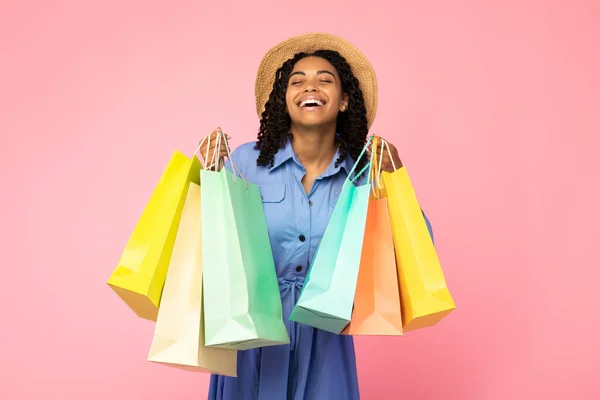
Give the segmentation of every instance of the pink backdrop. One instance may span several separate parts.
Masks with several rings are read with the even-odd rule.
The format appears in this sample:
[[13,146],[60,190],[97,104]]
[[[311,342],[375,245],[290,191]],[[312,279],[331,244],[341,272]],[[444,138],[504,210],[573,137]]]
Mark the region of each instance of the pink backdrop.
[[0,146],[2,269],[0,349],[0,399],[172,399],[200,399],[206,396],[208,378],[146,362],[154,325],[134,317],[105,283],[172,150],[192,151],[199,139],[220,124],[233,138],[233,146],[252,139],[257,128],[253,94],[254,74],[263,52],[279,40],[298,33],[323,30],[346,37],[362,48],[376,67],[380,88],[380,106],[373,132],[392,139],[399,149],[435,230],[439,251],[458,309],[435,328],[411,333],[402,338],[361,338],[357,340],[361,391],[364,399],[600,399],[597,290],[600,266],[598,259],[600,143],[600,8],[597,1],[476,1],[436,2],[332,1],[320,3],[253,1],[49,1],[13,0],[0,3]]

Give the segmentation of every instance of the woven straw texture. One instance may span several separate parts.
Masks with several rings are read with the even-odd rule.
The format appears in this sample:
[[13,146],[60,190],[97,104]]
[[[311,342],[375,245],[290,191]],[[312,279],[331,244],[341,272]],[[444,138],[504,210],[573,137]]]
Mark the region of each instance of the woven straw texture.
[[373,67],[361,51],[345,39],[326,33],[310,33],[287,39],[273,47],[265,54],[259,66],[255,84],[255,92],[257,113],[260,118],[273,86],[277,71],[283,63],[299,52],[313,52],[317,50],[333,50],[338,52],[344,57],[351,67],[353,73],[359,81],[367,112],[368,127],[371,127],[377,111],[377,81]]

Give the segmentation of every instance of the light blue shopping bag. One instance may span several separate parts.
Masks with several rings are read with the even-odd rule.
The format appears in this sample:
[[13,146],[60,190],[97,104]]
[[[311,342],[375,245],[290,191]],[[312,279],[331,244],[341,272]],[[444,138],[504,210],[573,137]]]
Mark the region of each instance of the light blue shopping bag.
[[[343,185],[341,193],[313,260],[304,286],[299,299],[290,316],[290,320],[312,326],[316,328],[339,334],[350,322],[353,306],[364,235],[371,184],[370,177],[371,161],[357,174],[353,177],[356,168],[373,138],[369,137],[368,141]],[[367,183],[356,187],[354,182],[367,170]]]

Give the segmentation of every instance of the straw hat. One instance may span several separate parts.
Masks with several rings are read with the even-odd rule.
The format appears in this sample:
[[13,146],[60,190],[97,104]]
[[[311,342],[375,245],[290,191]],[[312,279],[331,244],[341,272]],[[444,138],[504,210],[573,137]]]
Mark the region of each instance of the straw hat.
[[361,90],[363,94],[367,115],[368,128],[370,128],[376,115],[377,105],[377,82],[375,72],[371,64],[362,52],[346,40],[326,33],[311,33],[292,37],[272,47],[264,56],[259,66],[255,84],[255,92],[257,113],[260,118],[273,87],[276,76],[276,72],[284,62],[293,57],[296,53],[303,52],[311,53],[317,50],[333,50],[339,52],[349,64],[353,73],[359,81]]

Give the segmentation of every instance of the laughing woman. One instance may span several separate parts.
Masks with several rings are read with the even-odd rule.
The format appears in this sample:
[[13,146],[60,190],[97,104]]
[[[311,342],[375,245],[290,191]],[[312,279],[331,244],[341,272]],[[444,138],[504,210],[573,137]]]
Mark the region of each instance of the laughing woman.
[[[243,144],[232,153],[231,159],[249,182],[257,184],[260,188],[280,289],[284,318],[290,338],[290,344],[238,351],[238,377],[211,376],[209,400],[350,400],[359,399],[354,343],[351,336],[339,335],[294,322],[288,319],[301,290],[311,263],[344,183],[365,144],[377,108],[377,82],[372,66],[358,49],[343,39],[326,34],[308,34],[289,39],[273,47],[264,57],[259,67],[256,82],[257,111],[260,117],[260,128],[256,142]],[[395,147],[390,144],[392,161],[386,151],[383,157],[382,170],[393,172],[392,162],[399,168],[402,164]],[[363,157],[359,170],[367,160]]]

